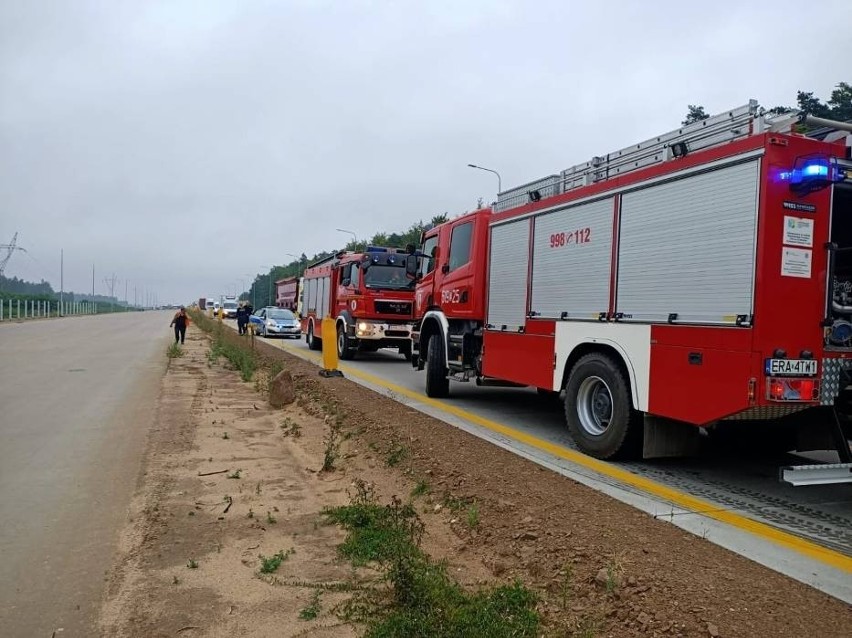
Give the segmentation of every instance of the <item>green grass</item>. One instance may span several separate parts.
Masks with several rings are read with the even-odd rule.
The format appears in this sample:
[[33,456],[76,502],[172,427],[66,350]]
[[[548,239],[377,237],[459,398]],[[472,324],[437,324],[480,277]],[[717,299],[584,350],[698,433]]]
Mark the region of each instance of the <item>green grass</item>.
[[295,552],[292,548],[286,551],[282,550],[275,554],[269,557],[264,557],[263,555],[259,555],[261,562],[260,573],[265,574],[270,574],[276,572],[282,563],[288,559]]
[[469,508],[472,503],[472,500],[468,498],[456,497],[446,494],[444,500],[444,504],[452,513],[457,514]]
[[410,493],[412,497],[417,497],[425,495],[429,493],[430,489],[429,483],[427,481],[420,479]]
[[187,567],[191,569],[197,569],[199,565],[197,561],[191,558],[190,558],[187,563]]
[[385,460],[388,467],[395,467],[409,456],[409,449],[395,442],[389,450]]
[[294,438],[299,438],[301,435],[301,426],[295,421],[289,417],[285,417],[280,427],[282,429],[284,436],[291,436]]
[[466,514],[466,520],[467,524],[470,529],[474,529],[479,526],[480,519],[478,506],[475,501],[468,506]]
[[333,426],[330,429],[328,434],[325,439],[325,443],[323,463],[321,471],[326,472],[334,471],[336,462],[339,457],[339,440],[338,442],[339,429]]
[[253,351],[247,348],[229,341],[225,336],[221,327],[216,326],[213,331],[214,335],[210,353],[208,357],[211,361],[215,361],[222,357],[229,361],[240,373],[242,380],[247,382],[251,380],[258,365],[257,356]]
[[184,352],[180,345],[176,342],[171,344],[167,350],[167,355],[169,359],[179,358],[183,356]]
[[320,602],[321,590],[315,590],[310,604],[301,610],[298,617],[303,620],[313,620],[317,618],[321,609]]
[[233,472],[229,474],[228,474],[226,478],[231,479],[241,479],[241,475],[242,469],[238,469]]
[[413,508],[394,497],[390,504],[383,506],[377,503],[371,489],[362,481],[356,481],[356,492],[349,505],[326,509],[324,515],[327,522],[341,525],[349,533],[338,551],[357,565],[372,562],[377,563],[391,587],[388,604],[377,604],[364,614],[368,627],[365,635],[371,638],[401,638],[411,636],[423,638],[470,638],[482,636],[497,638],[531,637],[537,635],[540,621],[535,609],[536,595],[519,583],[469,592],[449,577],[445,564],[433,561],[420,547],[423,525]]

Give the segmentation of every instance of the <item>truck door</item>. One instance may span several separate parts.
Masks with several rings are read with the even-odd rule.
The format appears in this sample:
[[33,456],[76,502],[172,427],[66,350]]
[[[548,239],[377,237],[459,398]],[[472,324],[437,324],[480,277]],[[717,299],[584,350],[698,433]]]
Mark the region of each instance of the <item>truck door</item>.
[[473,316],[473,292],[472,287],[474,276],[474,228],[475,218],[467,217],[452,225],[447,231],[447,241],[443,242],[449,249],[445,251],[440,251],[438,258],[438,280],[436,301],[448,316],[461,319]]
[[437,229],[432,236],[428,236],[424,239],[421,251],[426,257],[420,260],[418,275],[419,274],[415,298],[414,317],[421,318],[430,307],[437,305],[435,299],[435,275],[439,249],[439,235]]

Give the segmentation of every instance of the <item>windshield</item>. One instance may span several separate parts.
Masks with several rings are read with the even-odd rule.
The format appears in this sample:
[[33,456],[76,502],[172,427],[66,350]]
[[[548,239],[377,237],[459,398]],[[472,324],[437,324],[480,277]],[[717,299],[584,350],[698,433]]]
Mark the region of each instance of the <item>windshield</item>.
[[275,309],[267,311],[267,317],[272,319],[281,320],[291,320],[296,319],[291,311],[284,309]]
[[229,309],[235,309],[237,306],[237,304],[232,302],[225,302],[224,304],[224,308]]
[[396,265],[386,265],[374,264],[364,272],[364,283],[366,287],[371,288],[394,289],[405,289],[413,286],[414,281],[407,277],[404,268],[404,264]]

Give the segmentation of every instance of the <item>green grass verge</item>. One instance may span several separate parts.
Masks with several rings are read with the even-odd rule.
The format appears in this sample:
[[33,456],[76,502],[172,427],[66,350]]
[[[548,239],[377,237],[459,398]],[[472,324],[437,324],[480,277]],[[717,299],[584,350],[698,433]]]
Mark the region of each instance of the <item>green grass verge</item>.
[[371,638],[398,638],[415,636],[422,638],[524,637],[537,635],[541,620],[535,608],[537,596],[519,583],[471,592],[467,591],[450,577],[444,564],[433,561],[420,547],[423,525],[412,506],[394,497],[389,505],[379,505],[368,485],[359,481],[349,505],[324,510],[325,520],[345,528],[349,534],[338,550],[355,564],[377,563],[391,587],[389,599],[363,615],[369,627],[365,635]]

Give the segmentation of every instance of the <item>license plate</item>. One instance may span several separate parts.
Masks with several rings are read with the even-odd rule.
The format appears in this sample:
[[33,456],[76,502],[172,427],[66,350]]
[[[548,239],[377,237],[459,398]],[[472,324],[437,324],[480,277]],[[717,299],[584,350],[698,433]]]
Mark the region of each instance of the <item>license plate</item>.
[[775,376],[782,376],[786,375],[797,376],[816,376],[817,372],[817,361],[812,359],[808,360],[798,359],[768,359],[766,365],[766,371],[768,375]]

